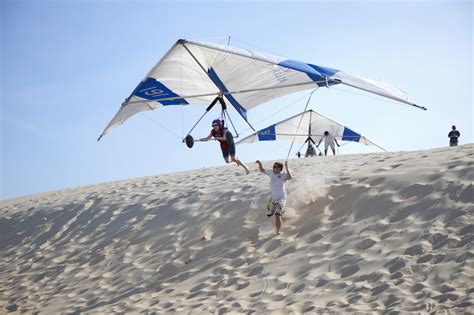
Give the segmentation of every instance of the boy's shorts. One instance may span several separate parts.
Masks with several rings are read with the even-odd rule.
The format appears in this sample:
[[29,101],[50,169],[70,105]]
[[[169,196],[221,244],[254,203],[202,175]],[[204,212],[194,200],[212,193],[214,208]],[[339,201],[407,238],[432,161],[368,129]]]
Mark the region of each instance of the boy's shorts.
[[274,214],[276,215],[283,216],[285,212],[285,204],[286,200],[282,199],[283,200],[276,200],[276,201],[271,198],[270,199],[267,204],[267,209],[266,214],[269,218],[270,217]]

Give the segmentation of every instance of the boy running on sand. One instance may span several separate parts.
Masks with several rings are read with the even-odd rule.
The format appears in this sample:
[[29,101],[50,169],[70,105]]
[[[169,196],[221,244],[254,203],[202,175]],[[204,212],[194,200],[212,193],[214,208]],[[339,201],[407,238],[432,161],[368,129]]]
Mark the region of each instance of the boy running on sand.
[[257,165],[258,163],[259,171],[263,174],[270,176],[271,197],[267,205],[267,216],[270,217],[275,213],[276,225],[276,231],[277,235],[281,234],[281,229],[282,221],[281,217],[284,215],[285,209],[286,196],[285,187],[285,182],[292,179],[291,173],[288,167],[288,163],[286,160],[285,163],[286,173],[282,172],[283,170],[283,164],[279,162],[275,162],[272,170],[265,170],[263,167],[261,162],[258,160],[256,161]]

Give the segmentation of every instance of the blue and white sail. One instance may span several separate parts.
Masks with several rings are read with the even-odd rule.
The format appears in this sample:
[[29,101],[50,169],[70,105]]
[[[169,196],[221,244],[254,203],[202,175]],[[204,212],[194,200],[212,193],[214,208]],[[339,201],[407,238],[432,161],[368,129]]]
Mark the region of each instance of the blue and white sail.
[[359,133],[325,116],[310,109],[302,113],[293,116],[284,120],[271,125],[252,134],[236,143],[237,144],[251,143],[263,141],[287,140],[292,141],[293,139],[297,142],[303,143],[308,142],[310,138],[313,143],[318,143],[320,139],[324,137],[324,132],[327,131],[339,141],[348,141],[357,142],[366,145],[371,145],[376,146],[385,151],[385,150]]
[[324,86],[328,87],[339,84],[344,84],[404,103],[425,109],[410,102],[406,93],[388,84],[351,75],[339,70],[229,46],[188,40],[178,40],[156,65],[149,72],[123,103],[117,113],[107,126],[100,137],[104,135],[112,128],[122,123],[135,114],[142,111],[153,110],[162,106],[196,104],[210,104],[217,96],[221,96],[236,109],[243,119],[247,120],[247,111],[257,106],[282,96],[307,89],[313,89]]

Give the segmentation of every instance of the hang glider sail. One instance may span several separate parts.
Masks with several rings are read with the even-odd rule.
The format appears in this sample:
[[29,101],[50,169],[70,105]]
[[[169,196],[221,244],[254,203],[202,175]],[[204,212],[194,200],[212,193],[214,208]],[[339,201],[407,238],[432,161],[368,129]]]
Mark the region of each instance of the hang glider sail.
[[317,143],[323,136],[326,130],[338,140],[357,142],[366,145],[371,145],[376,146],[385,151],[384,149],[360,134],[341,124],[325,116],[310,109],[306,111],[274,124],[256,132],[236,143],[237,144],[252,143],[260,141],[293,140],[302,143]]
[[218,98],[221,105],[224,100],[235,108],[247,123],[247,111],[261,104],[285,95],[307,89],[314,89],[320,87],[329,87],[339,84],[343,84],[426,110],[426,108],[414,104],[409,101],[406,93],[388,84],[351,75],[339,70],[229,46],[181,39],[176,42],[171,48],[138,85],[123,103],[119,110],[104,130],[99,139],[112,128],[123,123],[130,117],[139,112],[155,109],[162,106],[215,103]]

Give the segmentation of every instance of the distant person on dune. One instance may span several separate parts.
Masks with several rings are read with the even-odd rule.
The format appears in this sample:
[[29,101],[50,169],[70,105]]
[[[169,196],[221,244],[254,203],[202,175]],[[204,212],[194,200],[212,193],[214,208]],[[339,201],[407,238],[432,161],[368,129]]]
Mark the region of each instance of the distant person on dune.
[[449,145],[452,147],[453,146],[457,146],[458,144],[458,138],[461,136],[459,131],[457,130],[455,124],[454,126],[453,124],[452,129],[449,133],[448,136],[450,139]]
[[338,142],[337,142],[336,138],[327,131],[326,132],[325,130],[324,135],[320,140],[316,146],[318,148],[323,139],[324,139],[325,143],[325,148],[324,153],[326,157],[327,154],[327,152],[329,145],[331,148],[334,156],[335,154],[336,156],[335,149],[335,143],[339,148],[340,146]]
[[201,139],[198,141],[207,141],[213,138],[218,141],[219,141],[223,157],[226,163],[234,162],[238,165],[243,167],[248,175],[249,173],[248,167],[235,156],[236,152],[235,145],[233,138],[230,132],[224,126],[224,120],[216,119],[212,123],[212,129],[210,133],[207,137]]
[[267,174],[270,178],[271,197],[267,204],[267,216],[270,217],[275,213],[276,225],[276,231],[277,235],[281,235],[282,217],[285,212],[286,195],[285,188],[285,182],[292,179],[291,171],[288,167],[288,163],[286,160],[285,164],[286,172],[282,172],[283,170],[283,164],[279,162],[275,162],[273,166],[272,170],[267,169],[267,170],[264,169],[261,162],[258,160],[255,162],[258,164],[259,170],[262,174]]

